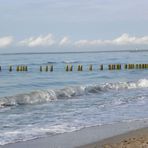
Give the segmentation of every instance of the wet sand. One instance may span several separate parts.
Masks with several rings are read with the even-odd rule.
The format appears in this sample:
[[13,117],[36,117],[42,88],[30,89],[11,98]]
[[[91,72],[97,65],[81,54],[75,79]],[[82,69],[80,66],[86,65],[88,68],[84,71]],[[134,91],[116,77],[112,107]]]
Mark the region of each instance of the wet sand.
[[[55,136],[48,136],[46,137],[33,140],[4,145],[5,146],[0,146],[0,148],[73,148],[77,147],[82,148],[98,148],[102,147],[107,148],[148,148],[148,147],[137,147],[137,143],[139,146],[141,142],[143,145],[147,144],[147,140],[148,126],[148,120],[142,120],[140,121],[136,121],[119,123],[92,127],[84,128],[78,131],[68,133],[53,135]],[[127,144],[128,145],[129,144],[135,147],[122,147],[121,145]]]
[[123,134],[116,136],[100,141],[90,144],[79,147],[77,148],[148,148],[148,128],[143,128],[141,129],[140,129],[133,131]]

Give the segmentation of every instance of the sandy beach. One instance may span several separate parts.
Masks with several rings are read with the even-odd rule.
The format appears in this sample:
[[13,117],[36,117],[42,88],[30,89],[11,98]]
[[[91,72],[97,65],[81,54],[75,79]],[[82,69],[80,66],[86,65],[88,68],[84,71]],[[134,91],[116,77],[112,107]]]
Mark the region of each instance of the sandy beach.
[[148,128],[143,128],[141,129],[140,129],[133,131],[123,134],[116,136],[100,141],[90,144],[79,147],[77,148],[148,148]]
[[148,146],[147,144],[148,140],[148,120],[136,121],[119,123],[107,125],[91,127],[82,129],[78,131],[51,136],[50,136],[43,138],[33,140],[24,142],[19,142],[17,143],[0,146],[2,148],[31,148],[72,148],[76,147],[83,148],[101,148],[99,147],[108,148],[137,148],[147,148]]

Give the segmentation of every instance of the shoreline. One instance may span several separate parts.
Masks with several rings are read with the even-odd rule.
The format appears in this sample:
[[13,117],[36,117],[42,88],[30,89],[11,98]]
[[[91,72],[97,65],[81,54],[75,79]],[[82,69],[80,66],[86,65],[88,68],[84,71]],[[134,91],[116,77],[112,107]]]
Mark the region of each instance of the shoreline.
[[0,148],[27,148],[52,148],[72,148],[76,147],[83,148],[91,148],[90,146],[93,146],[92,148],[96,145],[98,144],[98,146],[104,142],[108,142],[106,140],[112,139],[112,138],[116,139],[118,137],[124,137],[121,135],[127,135],[130,133],[134,133],[137,131],[139,131],[143,133],[142,131],[148,131],[148,119],[146,120],[140,120],[128,122],[122,122],[118,123],[92,127],[84,128],[80,130],[72,132],[60,134],[52,136],[48,136],[44,138],[41,138],[33,140],[21,142],[0,146]]
[[140,128],[142,129],[133,130],[135,131],[130,131],[126,133],[119,135],[108,138],[100,141],[85,145],[78,147],[76,148],[122,148],[122,146],[127,146],[125,147],[132,148],[139,147],[143,146],[143,148],[148,148],[148,128]]

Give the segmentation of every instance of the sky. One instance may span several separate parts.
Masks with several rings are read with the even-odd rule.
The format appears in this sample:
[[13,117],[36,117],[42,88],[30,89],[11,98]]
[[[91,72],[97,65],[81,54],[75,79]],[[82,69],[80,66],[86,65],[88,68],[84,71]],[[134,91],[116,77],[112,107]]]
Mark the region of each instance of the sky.
[[0,0],[0,53],[27,52],[51,52],[66,51],[70,52],[72,51],[101,50],[144,49],[148,49],[148,0]]

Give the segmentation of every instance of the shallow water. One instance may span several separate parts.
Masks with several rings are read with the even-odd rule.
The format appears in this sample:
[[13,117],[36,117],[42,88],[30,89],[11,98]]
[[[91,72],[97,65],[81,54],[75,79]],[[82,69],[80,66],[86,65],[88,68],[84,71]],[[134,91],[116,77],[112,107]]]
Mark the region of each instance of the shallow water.
[[[0,55],[0,62],[2,66],[2,70],[0,74],[0,144],[2,145],[13,142],[27,140],[54,134],[74,131],[86,127],[97,125],[109,124],[117,122],[136,120],[141,120],[147,118],[148,102],[148,75],[147,77],[148,70],[123,70],[109,71],[107,65],[112,64],[139,63],[148,63],[148,52],[116,52],[110,53],[94,53],[44,54],[40,54]],[[8,65],[12,65],[15,67],[22,64],[29,66],[29,72],[17,72],[14,70],[11,72],[8,71]],[[54,72],[40,72],[39,69],[40,65],[47,65],[52,63],[54,67]],[[71,64],[75,67],[73,72],[66,72],[65,70],[66,64]],[[83,72],[77,72],[76,69],[78,64],[83,64]],[[88,65],[93,63],[93,71],[88,71]],[[100,64],[104,64],[104,70],[102,71],[98,70]]]

